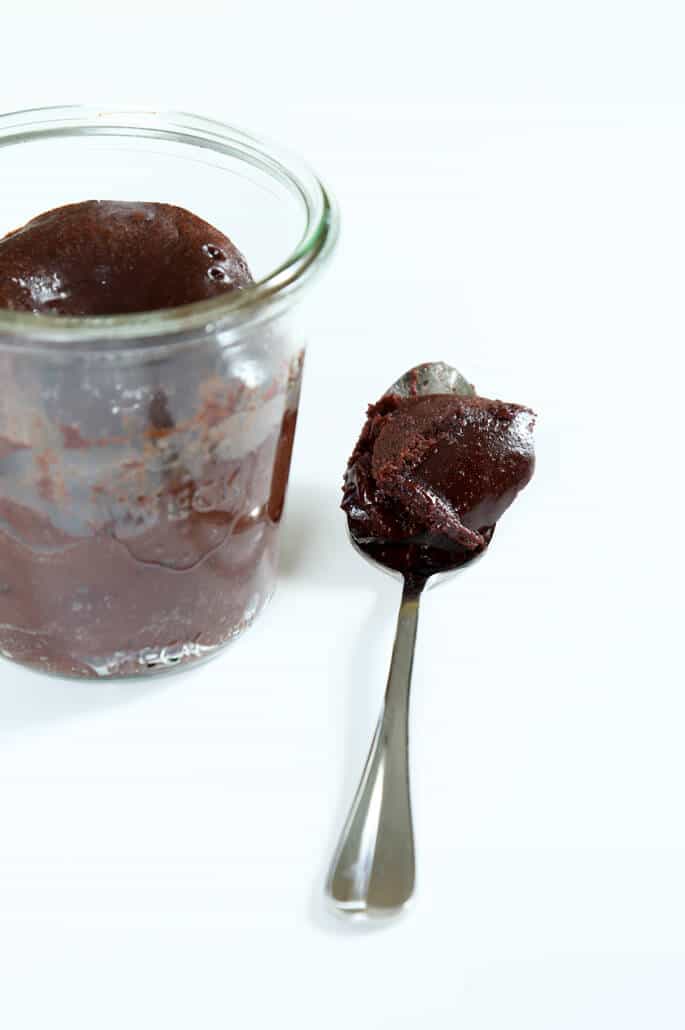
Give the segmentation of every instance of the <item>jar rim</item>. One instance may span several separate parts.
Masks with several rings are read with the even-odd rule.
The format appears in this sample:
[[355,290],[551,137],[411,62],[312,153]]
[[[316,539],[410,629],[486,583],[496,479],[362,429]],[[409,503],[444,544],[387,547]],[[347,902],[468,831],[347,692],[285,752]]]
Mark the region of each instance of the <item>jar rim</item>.
[[338,208],[328,189],[306,163],[282,147],[224,122],[184,112],[140,107],[102,108],[95,106],[70,105],[27,109],[0,115],[0,153],[3,148],[41,139],[92,136],[132,135],[190,144],[237,157],[272,174],[301,197],[306,213],[306,227],[295,249],[274,269],[250,286],[216,297],[166,309],[128,314],[85,316],[44,315],[0,309],[0,349],[7,349],[6,336],[11,337],[11,346],[42,349],[44,345],[66,351],[114,351],[171,345],[192,335],[225,332],[227,341],[245,328],[269,320],[286,307],[324,264],[334,248],[339,230]]

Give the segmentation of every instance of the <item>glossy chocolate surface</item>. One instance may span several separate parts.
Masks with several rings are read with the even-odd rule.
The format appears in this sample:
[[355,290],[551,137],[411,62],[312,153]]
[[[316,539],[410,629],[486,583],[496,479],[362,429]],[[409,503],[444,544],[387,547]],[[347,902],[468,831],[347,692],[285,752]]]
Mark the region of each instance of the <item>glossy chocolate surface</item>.
[[104,201],[86,201],[45,212],[0,240],[0,307],[18,311],[76,316],[125,314],[165,309],[216,296],[253,283],[246,261],[230,240],[206,222],[182,208],[166,204]]
[[497,521],[530,479],[534,471],[533,412],[519,405],[478,397],[434,394],[412,397],[385,396],[369,408],[367,420],[346,471],[342,507],[347,513],[350,532],[355,543],[373,558],[399,571],[425,576],[463,565],[488,546]]

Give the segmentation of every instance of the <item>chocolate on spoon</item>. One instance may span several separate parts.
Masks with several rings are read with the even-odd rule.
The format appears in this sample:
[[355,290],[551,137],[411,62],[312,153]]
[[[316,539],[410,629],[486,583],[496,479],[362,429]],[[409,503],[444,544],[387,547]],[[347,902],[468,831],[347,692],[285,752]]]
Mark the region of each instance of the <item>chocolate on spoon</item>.
[[408,766],[408,721],[409,695],[420,595],[433,574],[459,571],[481,556],[490,545],[496,522],[531,478],[535,464],[532,437],[535,416],[527,407],[478,397],[470,384],[454,369],[440,362],[423,364],[409,371],[368,409],[368,416],[345,473],[343,503],[353,544],[370,560],[403,576],[404,586],[384,705],[366,766],[334,859],[326,891],[338,911],[369,916],[398,912],[414,894],[415,863]]
[[346,471],[343,504],[352,540],[369,558],[391,569],[420,578],[456,568],[471,561],[488,546],[497,521],[531,477],[534,466],[532,438],[534,414],[520,405],[481,398],[459,373],[439,362],[411,369],[377,403],[369,407],[367,420]]

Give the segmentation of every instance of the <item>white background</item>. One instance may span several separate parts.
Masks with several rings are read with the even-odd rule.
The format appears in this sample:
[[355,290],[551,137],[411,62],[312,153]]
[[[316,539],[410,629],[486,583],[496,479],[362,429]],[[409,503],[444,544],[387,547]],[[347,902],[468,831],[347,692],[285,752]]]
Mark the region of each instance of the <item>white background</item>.
[[[232,4],[98,5],[63,2],[2,11],[1,108],[67,102],[148,102],[215,115],[273,136],[305,154],[332,186],[342,206],[343,236],[335,263],[317,295],[285,533],[283,572],[276,598],[255,627],[213,664],[145,685],[69,685],[2,664],[0,671],[0,1024],[10,1030],[159,1030],[292,1027],[377,1030],[582,1030],[683,1027],[685,951],[681,540],[683,284],[685,280],[685,102],[682,25],[676,3],[327,3]],[[381,697],[395,618],[397,585],[362,562],[346,543],[338,483],[367,404],[410,364],[439,357],[454,363],[486,394],[530,404],[539,412],[537,476],[499,527],[490,555],[476,569],[424,598],[411,729],[420,882],[414,909],[396,925],[365,931],[337,922],[322,907],[322,882],[332,846],[362,765]]]

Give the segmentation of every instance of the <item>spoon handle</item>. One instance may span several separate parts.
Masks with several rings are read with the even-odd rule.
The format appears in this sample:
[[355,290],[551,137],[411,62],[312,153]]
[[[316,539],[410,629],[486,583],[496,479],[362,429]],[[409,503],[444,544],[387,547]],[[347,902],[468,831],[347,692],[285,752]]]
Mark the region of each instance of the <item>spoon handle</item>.
[[336,852],[327,887],[328,894],[339,911],[352,914],[382,915],[396,912],[408,901],[414,891],[415,863],[409,780],[408,751],[408,728],[409,698],[420,598],[424,583],[405,579],[384,704],[361,780]]

